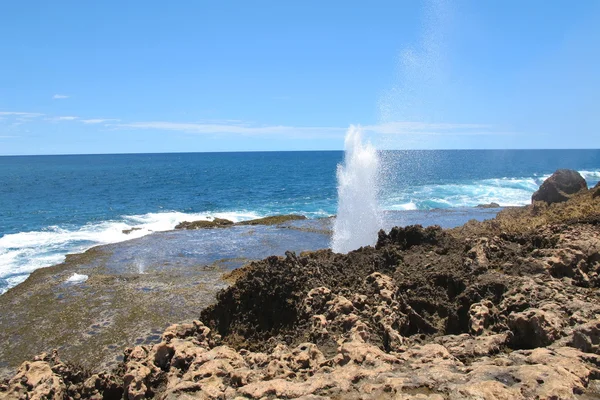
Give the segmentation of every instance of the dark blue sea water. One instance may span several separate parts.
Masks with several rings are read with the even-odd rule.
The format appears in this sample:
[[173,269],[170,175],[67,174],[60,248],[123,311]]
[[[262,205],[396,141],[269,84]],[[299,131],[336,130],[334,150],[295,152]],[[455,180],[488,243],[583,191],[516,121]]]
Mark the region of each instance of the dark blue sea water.
[[[180,221],[216,217],[240,220],[275,214],[300,213],[312,218],[336,214],[336,167],[343,159],[343,152],[329,152],[279,152],[45,156],[0,157],[0,290],[21,281],[34,269],[60,262],[65,255],[98,244],[116,242],[145,235],[152,231],[170,230]],[[579,170],[591,186],[600,180],[600,150],[508,150],[501,151],[390,151],[381,153],[382,164],[381,207],[386,210],[425,210],[441,208],[465,211],[478,204],[496,202],[503,206],[528,204],[531,195],[546,177],[560,167]],[[121,231],[132,227],[143,228],[126,236]]]

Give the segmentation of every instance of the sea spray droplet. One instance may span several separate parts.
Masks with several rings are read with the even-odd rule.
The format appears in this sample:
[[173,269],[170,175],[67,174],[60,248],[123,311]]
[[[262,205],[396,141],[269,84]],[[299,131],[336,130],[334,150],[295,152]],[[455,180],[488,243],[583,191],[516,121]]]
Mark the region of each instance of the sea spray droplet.
[[379,160],[377,152],[371,144],[362,142],[361,128],[350,125],[345,138],[345,150],[344,165],[338,165],[337,173],[338,187],[338,210],[333,229],[332,250],[336,252],[345,253],[363,246],[376,244],[377,234],[382,225],[382,219],[378,204],[379,179]]

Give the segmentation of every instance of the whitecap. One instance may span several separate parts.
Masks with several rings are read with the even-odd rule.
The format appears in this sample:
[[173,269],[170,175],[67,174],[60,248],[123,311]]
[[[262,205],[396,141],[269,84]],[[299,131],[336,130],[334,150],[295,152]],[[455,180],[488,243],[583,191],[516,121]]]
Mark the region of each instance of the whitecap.
[[66,254],[80,253],[94,246],[115,243],[142,237],[153,232],[173,230],[178,223],[185,221],[210,220],[217,218],[222,218],[237,222],[245,220],[260,218],[266,216],[255,212],[242,210],[238,212],[214,212],[200,213],[166,212],[124,216],[119,220],[106,221],[94,223],[89,223],[83,226],[50,226],[38,231],[22,232],[0,236],[0,278],[7,282],[7,287],[1,289],[0,294],[24,280],[34,270],[63,262]]
[[581,171],[577,171],[585,178],[593,178],[600,179],[600,171],[591,171],[583,170]]
[[390,210],[407,210],[405,211],[413,210],[417,210],[418,208],[417,203],[416,205],[413,201],[405,203],[399,204],[395,204],[388,207],[386,207]]
[[589,187],[594,187],[600,180],[600,171],[596,171],[582,170],[583,171],[578,171],[586,181]]
[[521,206],[530,204],[532,195],[549,175],[535,177],[503,177],[457,183],[425,185],[406,188],[400,192],[392,193],[382,200],[384,209],[389,210],[396,210],[411,209],[415,205],[416,209],[425,210],[436,208],[465,208],[474,207],[480,204],[496,203],[502,206]]

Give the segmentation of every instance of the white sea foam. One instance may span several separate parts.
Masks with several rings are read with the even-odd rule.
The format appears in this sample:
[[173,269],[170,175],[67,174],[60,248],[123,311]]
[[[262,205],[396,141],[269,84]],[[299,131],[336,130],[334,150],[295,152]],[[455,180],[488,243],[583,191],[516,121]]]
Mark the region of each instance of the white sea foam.
[[[389,194],[382,199],[381,205],[384,210],[406,210],[440,208],[465,208],[472,207],[482,204],[496,203],[502,206],[523,206],[531,203],[531,196],[551,174],[535,174],[530,177],[507,177],[486,179],[469,182],[418,186],[400,189],[396,192]],[[600,179],[600,171],[590,170],[582,170],[578,172],[586,179],[589,187],[593,187]]]
[[413,210],[417,210],[418,208],[417,204],[416,204],[412,201],[411,201],[407,203],[396,204],[392,204],[387,207],[385,207],[389,210],[402,210],[406,211]]
[[599,171],[580,170],[582,171],[578,171],[586,181],[589,187],[594,187],[600,180],[600,171]]
[[377,198],[379,185],[378,179],[379,167],[378,155],[374,147],[369,143],[363,144],[360,127],[350,126],[345,138],[345,150],[344,165],[338,165],[337,175],[338,183],[338,211],[333,228],[332,249],[336,252],[345,253],[363,246],[376,244],[377,233],[382,226],[382,220]]
[[387,210],[403,210],[445,208],[457,208],[472,207],[482,204],[496,203],[502,206],[519,206],[530,204],[532,195],[547,176],[540,177],[504,178],[485,179],[471,182],[420,186],[403,189],[400,193],[393,193],[382,200],[382,207]]
[[75,284],[83,283],[83,282],[87,281],[88,277],[88,275],[83,274],[73,273],[66,281],[66,283]]
[[583,170],[578,172],[585,178],[586,176],[589,177],[600,178],[600,171],[591,171]]
[[[170,212],[152,213],[141,215],[124,216],[121,220],[92,223],[78,227],[64,227],[52,226],[40,231],[23,232],[5,235],[0,238],[0,294],[25,280],[30,273],[37,269],[57,264],[63,261],[66,254],[80,252],[97,245],[114,243],[137,238],[147,235],[153,232],[171,230],[179,223],[183,221],[208,220],[215,218],[224,218],[237,222],[244,220],[259,218],[265,216],[254,212],[242,211],[240,212],[193,213]],[[123,232],[137,227],[128,234]]]

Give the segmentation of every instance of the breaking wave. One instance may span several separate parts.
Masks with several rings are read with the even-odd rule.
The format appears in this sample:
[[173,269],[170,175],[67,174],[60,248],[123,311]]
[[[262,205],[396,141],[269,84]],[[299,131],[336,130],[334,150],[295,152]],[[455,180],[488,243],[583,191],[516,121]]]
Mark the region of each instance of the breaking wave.
[[[401,188],[397,192],[387,193],[382,200],[384,210],[427,210],[441,208],[463,208],[474,207],[480,204],[496,203],[502,206],[520,206],[530,204],[532,195],[550,174],[536,176],[515,178],[507,177],[456,183],[449,183]],[[586,180],[590,188],[597,184],[600,179],[600,171],[578,171]]]
[[[140,215],[124,216],[121,220],[90,223],[83,226],[51,226],[39,231],[23,232],[5,235],[0,238],[0,294],[12,287],[24,281],[30,273],[37,269],[57,264],[63,261],[67,254],[82,252],[97,245],[115,243],[141,237],[154,232],[172,230],[181,221],[209,220],[213,218],[224,218],[236,222],[244,220],[259,218],[263,216],[253,212],[245,212],[199,213],[165,212]],[[137,229],[125,233],[133,228]]]

